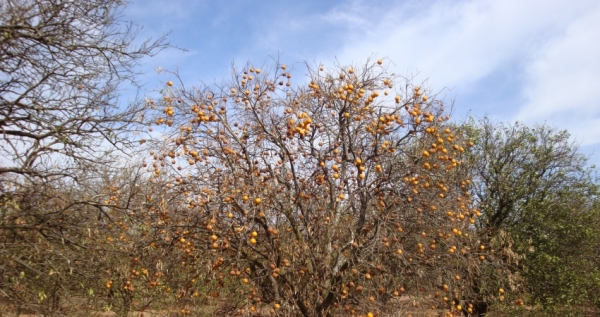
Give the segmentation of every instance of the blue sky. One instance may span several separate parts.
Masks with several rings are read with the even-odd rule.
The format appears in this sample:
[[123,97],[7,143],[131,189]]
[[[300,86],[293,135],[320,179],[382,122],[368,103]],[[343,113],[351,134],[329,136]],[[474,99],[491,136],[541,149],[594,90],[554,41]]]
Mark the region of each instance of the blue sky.
[[417,82],[425,81],[434,90],[445,89],[446,98],[455,100],[454,118],[460,120],[471,114],[477,117],[487,116],[507,122],[519,120],[528,124],[543,123],[569,130],[581,147],[582,152],[592,156],[590,162],[600,166],[600,43],[600,0],[558,1],[511,0],[493,1],[402,1],[380,0],[330,1],[257,1],[134,0],[123,12],[124,18],[144,25],[140,38],[159,35],[171,31],[170,42],[188,51],[167,50],[145,62],[141,69],[148,74],[143,79],[149,89],[158,87],[165,78],[156,78],[152,71],[157,67],[179,71],[186,84],[217,81],[229,76],[232,61],[239,65],[250,61],[256,65],[268,64],[272,57],[280,56],[281,61],[289,65],[305,63],[332,65],[337,59],[341,64],[362,63],[369,57],[388,58],[393,62],[391,70],[399,74],[417,76]]

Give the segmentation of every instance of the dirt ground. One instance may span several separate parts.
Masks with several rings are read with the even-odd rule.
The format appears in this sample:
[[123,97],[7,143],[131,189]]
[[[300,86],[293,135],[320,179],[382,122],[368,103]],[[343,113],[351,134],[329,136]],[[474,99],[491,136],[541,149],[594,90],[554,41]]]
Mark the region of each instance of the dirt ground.
[[[434,317],[445,316],[444,311],[435,307],[439,304],[439,299],[427,298],[418,299],[406,296],[402,296],[394,300],[394,306],[398,308],[397,312],[390,317]],[[493,309],[488,315],[488,317],[508,317],[521,316],[525,317],[550,316],[534,310],[530,307],[521,307],[515,310],[505,311],[498,309]],[[130,312],[127,317],[177,317],[184,316],[179,310],[147,310],[143,312],[140,311]],[[87,311],[82,308],[78,311],[69,309],[69,312],[65,311],[64,316],[82,317],[86,316],[97,317],[112,317],[118,315],[114,312]],[[8,303],[0,303],[0,317],[44,317],[40,314],[34,314],[24,311],[18,316]],[[217,304],[211,306],[197,307],[193,308],[189,307],[190,311],[185,316],[218,316],[212,313],[217,308]],[[272,316],[269,311],[271,306],[264,306],[257,311],[255,316]],[[600,317],[600,313],[595,311],[591,311],[584,313],[581,317]],[[572,312],[566,312],[562,315],[574,316]],[[346,316],[341,311],[339,316]],[[454,316],[463,316],[456,313]],[[219,313],[218,317],[225,316]]]

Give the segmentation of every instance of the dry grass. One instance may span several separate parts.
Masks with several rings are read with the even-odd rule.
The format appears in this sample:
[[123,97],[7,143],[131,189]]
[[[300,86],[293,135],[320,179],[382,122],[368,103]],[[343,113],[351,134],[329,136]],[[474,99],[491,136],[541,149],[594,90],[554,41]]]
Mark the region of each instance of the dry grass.
[[[447,309],[443,309],[439,308],[439,299],[430,298],[418,298],[406,296],[402,296],[389,303],[390,308],[393,307],[394,312],[386,316],[389,317],[433,317],[446,316]],[[574,317],[600,317],[600,313],[596,310],[592,309],[577,311],[567,309],[552,313],[528,306],[519,307],[507,305],[493,307],[486,317],[512,317],[516,316],[525,317],[573,316]],[[227,301],[223,299],[218,303],[197,307],[186,307],[187,311],[186,316],[226,316],[229,314],[222,312],[214,312],[220,307],[227,306]],[[97,317],[110,317],[117,316],[116,312],[110,311],[104,312],[91,310],[85,307],[65,307],[59,315],[65,316],[82,317],[86,316]],[[127,317],[174,317],[185,316],[179,310],[173,309],[153,309],[151,310],[130,312]],[[30,311],[24,310],[18,315],[15,309],[9,303],[0,303],[0,317],[11,317],[15,316],[26,317],[43,317],[43,314],[35,314]],[[258,308],[253,316],[257,317],[264,316],[274,316],[269,312],[271,307],[268,304]],[[341,310],[335,315],[346,316]],[[454,316],[464,316],[456,314]]]

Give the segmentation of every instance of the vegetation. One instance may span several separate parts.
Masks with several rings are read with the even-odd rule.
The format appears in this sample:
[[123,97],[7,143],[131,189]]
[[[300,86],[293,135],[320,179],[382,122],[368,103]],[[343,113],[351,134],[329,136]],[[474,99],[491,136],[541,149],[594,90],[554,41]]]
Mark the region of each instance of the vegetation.
[[599,211],[598,182],[593,168],[588,168],[585,157],[578,152],[576,146],[570,142],[568,133],[545,126],[527,127],[520,124],[510,125],[497,124],[486,119],[479,122],[471,122],[467,125],[473,138],[477,139],[476,145],[470,150],[469,166],[473,171],[473,196],[482,210],[483,217],[477,222],[479,233],[489,239],[503,232],[509,234],[514,245],[512,250],[520,255],[521,261],[513,270],[520,272],[523,278],[524,287],[531,299],[531,304],[540,304],[552,314],[554,308],[598,306],[594,295],[599,287],[597,259]]
[[[138,27],[120,20],[117,16],[123,1],[47,1],[9,0],[0,3],[0,151],[0,298],[3,304],[10,303],[15,312],[30,311],[53,315],[63,307],[72,307],[88,298],[97,298],[101,269],[123,261],[121,257],[129,251],[123,247],[107,248],[103,243],[113,232],[105,226],[130,225],[124,222],[129,211],[142,209],[142,205],[133,201],[139,191],[133,184],[121,184],[113,178],[122,176],[117,159],[127,153],[135,126],[142,124],[146,105],[140,102],[125,106],[119,102],[118,89],[121,84],[135,82],[136,74],[134,68],[142,57],[153,55],[167,46],[163,38],[133,46]],[[117,203],[120,196],[130,200]]]
[[81,316],[107,311],[126,317],[131,311],[186,315],[245,316],[400,316],[412,315],[483,316],[503,311],[515,315],[581,315],[599,308],[596,294],[600,287],[598,267],[599,217],[598,180],[566,133],[544,126],[506,125],[485,120],[462,123],[451,122],[443,99],[422,85],[387,71],[388,60],[369,60],[363,65],[310,66],[301,69],[308,75],[295,84],[296,70],[276,60],[271,67],[248,64],[232,70],[232,77],[218,85],[187,86],[175,73],[169,73],[163,88],[144,99],[123,106],[117,90],[124,83],[136,82],[136,63],[168,46],[164,38],[134,46],[136,26],[119,20],[120,1],[60,2],[40,0],[9,0],[0,4],[0,152],[0,313]]
[[230,83],[215,87],[177,88],[168,83],[163,98],[157,105],[164,112],[155,122],[172,128],[166,143],[154,154],[153,175],[173,174],[167,186],[185,193],[187,205],[199,226],[187,229],[217,278],[230,274],[231,283],[240,283],[238,290],[251,294],[240,298],[240,311],[253,310],[262,303],[304,316],[328,316],[338,309],[353,314],[380,313],[396,310],[394,298],[404,293],[415,298],[440,297],[437,309],[472,311],[468,286],[473,272],[487,265],[485,247],[479,244],[470,226],[479,213],[472,204],[467,190],[469,180],[456,171],[467,143],[453,133],[443,111],[443,103],[428,91],[387,73],[383,60],[360,67],[308,68],[310,82],[306,88],[293,86],[287,65],[279,65],[270,73],[249,65],[234,75]]

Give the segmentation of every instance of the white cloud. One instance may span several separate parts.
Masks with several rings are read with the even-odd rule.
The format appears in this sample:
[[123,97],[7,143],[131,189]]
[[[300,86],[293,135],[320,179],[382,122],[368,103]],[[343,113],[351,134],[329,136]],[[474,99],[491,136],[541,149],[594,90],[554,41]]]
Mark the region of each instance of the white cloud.
[[[527,59],[547,37],[558,31],[576,15],[588,9],[581,3],[574,7],[559,3],[528,1],[483,1],[451,2],[437,1],[417,7],[410,7],[406,4],[390,8],[384,12],[376,11],[368,18],[369,24],[363,27],[363,31],[350,30],[347,42],[337,54],[343,62],[361,60],[375,52],[390,57],[401,71],[418,71],[424,75],[432,78],[437,84],[455,88],[465,88],[500,67]],[[344,12],[344,7],[337,7],[335,11]],[[330,12],[324,16],[336,15]]]
[[[331,51],[317,51],[323,62],[331,63],[335,55],[342,64],[362,61],[373,54],[389,57],[395,64],[393,70],[401,74],[420,74],[417,80],[428,78],[434,89],[451,88],[458,98],[468,94],[473,98],[477,98],[477,90],[490,89],[481,85],[490,84],[498,74],[509,72],[516,81],[511,89],[516,96],[506,96],[504,100],[512,102],[497,108],[497,102],[482,97],[468,101],[474,103],[483,103],[484,111],[493,111],[492,115],[505,120],[522,120],[528,123],[543,123],[568,129],[582,145],[600,143],[600,91],[597,87],[600,81],[600,46],[594,43],[600,39],[600,3],[596,1],[504,1],[471,1],[455,2],[438,1],[416,4],[408,2],[390,6],[375,4],[370,10],[359,1],[340,5],[321,15],[316,21],[326,22],[342,41],[342,45]],[[495,103],[495,108],[486,108],[485,103]],[[460,103],[458,107],[471,107]]]
[[600,143],[600,90],[598,86],[600,82],[600,46],[596,43],[600,37],[600,6],[570,22],[562,35],[551,40],[539,49],[534,60],[528,65],[526,81],[523,94],[526,98],[526,102],[518,113],[517,118],[529,122],[537,122],[545,120],[567,128],[581,140],[583,145]]

